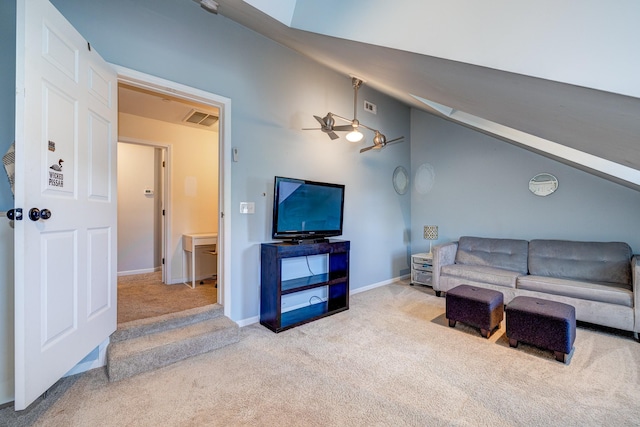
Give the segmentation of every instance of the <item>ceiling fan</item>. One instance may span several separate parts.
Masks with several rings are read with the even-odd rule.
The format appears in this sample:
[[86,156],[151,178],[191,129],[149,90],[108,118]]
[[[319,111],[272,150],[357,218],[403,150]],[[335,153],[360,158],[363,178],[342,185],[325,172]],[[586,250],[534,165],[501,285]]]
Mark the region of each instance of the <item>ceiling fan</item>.
[[403,136],[387,141],[385,135],[384,135],[378,131],[375,131],[375,135],[373,140],[374,144],[373,146],[366,147],[360,150],[360,154],[370,150],[379,150],[390,144],[391,144],[403,141],[404,136]]
[[[325,117],[313,116],[320,124],[321,128],[306,128],[302,130],[320,130],[327,134],[333,140],[340,138],[335,132],[338,131],[347,131],[346,139],[351,142],[358,142],[362,140],[364,136],[360,130],[361,127],[374,132],[373,146],[367,147],[360,150],[360,154],[373,149],[378,150],[391,143],[400,142],[405,138],[403,136],[387,141],[386,136],[377,130],[360,123],[357,119],[357,93],[363,82],[362,80],[356,77],[352,77],[352,83],[354,90],[354,110],[353,119],[348,119],[337,114],[329,112]],[[335,123],[335,118],[340,119],[350,124],[336,126]]]

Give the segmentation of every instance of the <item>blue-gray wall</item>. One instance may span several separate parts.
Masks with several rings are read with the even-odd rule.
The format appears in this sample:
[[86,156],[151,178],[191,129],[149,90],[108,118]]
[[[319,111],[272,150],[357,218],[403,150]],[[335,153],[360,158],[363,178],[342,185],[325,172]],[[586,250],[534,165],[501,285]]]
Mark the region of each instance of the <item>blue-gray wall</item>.
[[[432,164],[435,178],[432,190],[422,195],[412,188],[412,249],[417,252],[428,248],[428,242],[422,238],[423,225],[439,225],[438,243],[455,240],[464,235],[529,239],[541,238],[589,241],[626,241],[635,252],[640,252],[640,235],[637,231],[638,215],[640,211],[640,192],[605,180],[430,114],[414,110],[411,116],[412,136],[411,159],[413,174],[424,163]],[[552,173],[559,179],[559,189],[548,197],[534,196],[528,189],[528,182],[535,175],[542,172]]]
[[[374,116],[360,108],[359,119],[369,126],[383,130],[390,138],[405,134],[407,142],[387,147],[383,152],[358,153],[365,144],[350,144],[343,138],[333,141],[319,131],[302,131],[301,128],[318,126],[312,115],[323,115],[330,111],[349,117],[353,109],[353,93],[350,76],[338,74],[221,16],[207,13],[190,0],[121,0],[99,1],[53,0],[52,2],[107,61],[230,98],[232,102],[232,146],[238,149],[239,162],[231,164],[232,202],[225,215],[231,219],[232,306],[231,313],[233,320],[248,319],[259,315],[259,243],[270,240],[273,178],[276,174],[346,184],[344,238],[351,240],[351,288],[357,288],[388,280],[408,272],[410,196],[395,194],[391,180],[394,169],[400,164],[409,169],[410,109],[405,106],[364,86],[359,96],[378,105],[378,114]],[[255,215],[240,215],[239,208],[240,201],[255,201]]]
[[[15,21],[16,7],[15,1],[6,1],[0,1],[0,57],[0,74],[2,78],[0,84],[0,159],[14,141],[15,129],[15,81],[16,25]],[[0,211],[5,211],[13,207],[13,197],[4,167],[0,161]]]
[[[345,238],[352,241],[351,273],[353,289],[395,278],[408,270],[407,253],[421,251],[429,246],[422,238],[422,225],[439,225],[440,241],[455,240],[462,234],[525,238],[566,238],[580,240],[621,240],[630,243],[636,252],[640,251],[640,241],[634,230],[634,216],[640,209],[639,193],[425,113],[412,110],[364,86],[360,96],[379,105],[377,117],[360,110],[359,117],[366,124],[382,129],[391,137],[402,134],[410,138],[379,153],[358,154],[361,144],[353,145],[343,140],[331,141],[321,132],[301,131],[302,127],[316,126],[312,117],[330,111],[349,117],[352,111],[352,91],[349,77],[335,73],[219,15],[204,13],[195,2],[184,0],[52,0],[54,4],[107,61],[230,98],[232,102],[232,146],[238,148],[240,161],[231,165],[232,202],[226,213],[231,220],[232,316],[237,321],[259,315],[259,243],[270,240],[270,219],[273,175],[285,175],[347,184]],[[390,184],[394,168],[402,164],[414,174],[421,163],[433,164],[436,184],[429,193],[397,195]],[[6,96],[0,97],[0,150],[4,151],[13,139],[13,63],[2,60],[3,77],[7,68],[10,76],[0,87]],[[561,183],[558,192],[546,198],[534,197],[527,189],[528,180],[539,171],[555,174]],[[13,205],[6,179],[0,179],[0,209]],[[239,215],[240,201],[256,201],[256,215]],[[13,37],[3,19],[1,45],[13,46]],[[2,2],[1,16],[5,17],[15,6]]]

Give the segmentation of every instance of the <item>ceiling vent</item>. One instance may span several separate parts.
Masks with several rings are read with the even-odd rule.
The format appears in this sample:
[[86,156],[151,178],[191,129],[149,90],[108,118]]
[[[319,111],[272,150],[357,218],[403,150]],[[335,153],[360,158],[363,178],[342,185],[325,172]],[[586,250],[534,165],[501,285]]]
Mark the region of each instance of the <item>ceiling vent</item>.
[[183,121],[189,123],[195,124],[207,127],[214,125],[218,121],[218,117],[215,115],[193,109],[185,118]]

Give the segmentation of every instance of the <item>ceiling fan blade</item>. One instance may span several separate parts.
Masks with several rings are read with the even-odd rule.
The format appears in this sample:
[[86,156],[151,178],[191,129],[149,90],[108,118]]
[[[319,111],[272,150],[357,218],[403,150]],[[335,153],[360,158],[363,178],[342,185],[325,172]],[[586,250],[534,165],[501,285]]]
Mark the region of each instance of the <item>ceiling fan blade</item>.
[[342,125],[338,126],[334,126],[333,129],[333,130],[338,131],[351,131],[354,129],[352,125]]
[[321,125],[321,126],[325,127],[327,126],[323,119],[318,116],[314,115],[314,117]]
[[302,130],[322,130],[322,128],[302,128]]
[[401,142],[404,138],[404,136],[400,136],[400,137],[387,141],[385,145],[390,145],[388,144]]
[[[390,144],[396,144],[399,142],[405,141],[404,140],[404,136],[400,136],[400,137],[392,139],[391,141],[388,141],[382,146],[385,147]],[[382,148],[381,146],[380,148]]]
[[338,139],[339,138],[339,134],[338,136],[335,132],[327,132],[327,133],[332,140]]
[[360,151],[360,153],[363,153],[376,148],[377,146],[373,145],[375,146],[371,146],[363,148]]

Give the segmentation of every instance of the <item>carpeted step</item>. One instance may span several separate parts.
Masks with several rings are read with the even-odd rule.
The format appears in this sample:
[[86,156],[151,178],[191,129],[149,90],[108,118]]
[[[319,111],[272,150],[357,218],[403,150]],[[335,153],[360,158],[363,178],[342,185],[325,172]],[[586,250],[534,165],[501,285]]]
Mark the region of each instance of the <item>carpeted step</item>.
[[239,328],[237,324],[223,315],[212,318],[154,333],[112,343],[107,347],[107,372],[110,381],[116,381],[168,365],[187,358],[214,350],[239,341]]
[[223,316],[223,305],[217,304],[208,305],[178,312],[150,318],[136,320],[117,325],[118,329],[110,336],[110,342],[113,343],[172,329],[214,318]]

